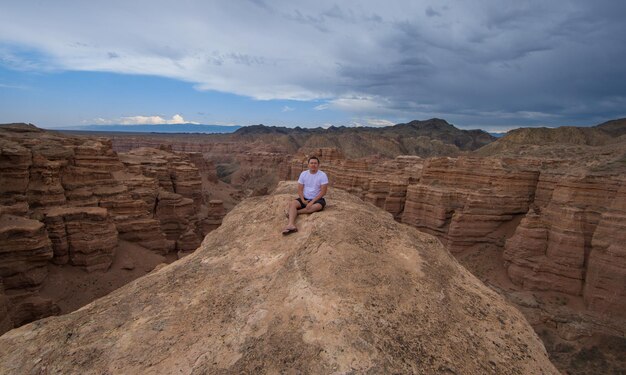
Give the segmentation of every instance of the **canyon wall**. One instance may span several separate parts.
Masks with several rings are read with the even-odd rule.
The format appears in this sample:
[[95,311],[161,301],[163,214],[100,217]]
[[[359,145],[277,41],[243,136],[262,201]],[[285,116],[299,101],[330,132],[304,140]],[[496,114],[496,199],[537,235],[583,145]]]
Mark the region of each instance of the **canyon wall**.
[[[570,169],[568,162],[547,159],[478,157],[467,156],[455,158],[442,157],[425,159],[412,156],[403,156],[392,160],[373,157],[354,160],[322,157],[322,168],[329,176],[332,186],[343,189],[391,213],[397,220],[437,236],[447,249],[455,254],[496,249],[510,280],[526,290],[555,291],[583,297],[589,310],[620,319],[626,318],[626,262],[623,230],[626,225],[625,174],[618,170]],[[330,155],[333,151],[326,149],[310,149],[291,160],[290,178],[294,180],[305,167],[307,155]]]
[[73,313],[15,329],[0,337],[0,373],[116,373],[258,374],[355,374],[559,374],[549,359],[544,346],[521,313],[461,266],[433,237],[394,221],[390,216],[343,191],[333,189],[328,197],[336,209],[299,218],[300,231],[284,238],[280,233],[284,203],[296,188],[296,183],[281,183],[271,195],[244,200],[225,217],[222,227],[207,236],[199,249],[186,258],[159,269]]
[[0,279],[2,286],[0,305],[0,326],[4,327],[8,318],[14,326],[59,312],[53,301],[40,297],[38,293],[47,277],[49,263],[78,267],[87,272],[108,270],[120,249],[117,242],[122,239],[161,254],[176,252],[181,256],[195,250],[208,232],[218,227],[225,212],[220,200],[208,200],[203,192],[198,163],[209,178],[215,180],[216,172],[210,163],[202,164],[200,159],[193,161],[190,156],[156,149],[140,149],[119,155],[113,151],[111,141],[105,138],[66,136],[27,125],[0,126]]

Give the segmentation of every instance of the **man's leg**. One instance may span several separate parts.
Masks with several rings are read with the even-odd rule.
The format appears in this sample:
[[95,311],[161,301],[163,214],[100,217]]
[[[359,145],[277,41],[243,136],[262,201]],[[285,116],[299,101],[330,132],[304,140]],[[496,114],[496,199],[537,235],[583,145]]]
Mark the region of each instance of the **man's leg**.
[[291,229],[296,228],[295,223],[296,218],[298,214],[298,210],[301,206],[299,202],[297,200],[293,200],[289,203],[288,210],[288,215],[289,221],[287,226],[286,229]]
[[323,206],[319,203],[316,203],[311,206],[312,207],[307,207],[300,209],[297,210],[297,213],[300,214],[308,214],[322,210]]

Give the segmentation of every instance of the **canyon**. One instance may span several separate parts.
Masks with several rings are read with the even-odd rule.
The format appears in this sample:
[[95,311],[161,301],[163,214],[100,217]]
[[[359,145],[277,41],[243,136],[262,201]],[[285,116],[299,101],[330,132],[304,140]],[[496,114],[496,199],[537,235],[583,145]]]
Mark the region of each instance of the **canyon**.
[[[81,306],[75,301],[61,307],[46,294],[59,294],[54,290],[48,290],[49,272],[53,268],[57,275],[63,269],[73,272],[70,268],[80,269],[98,278],[98,271],[110,270],[118,253],[125,259],[116,271],[116,286],[142,274],[135,272],[133,276],[127,273],[135,268],[131,258],[149,258],[153,264],[143,265],[149,268],[192,252],[198,247],[206,234],[219,226],[225,213],[222,201],[212,199],[203,192],[202,185],[214,183],[215,170],[210,164],[186,154],[177,154],[163,150],[142,148],[125,154],[114,153],[110,139],[93,137],[72,137],[44,131],[33,126],[16,124],[0,127],[0,271],[2,302],[0,319],[5,330],[47,316],[70,311]],[[71,282],[60,286],[68,295],[80,294],[81,286]],[[103,288],[102,296],[113,288]],[[145,255],[147,251],[159,256]],[[205,171],[201,177],[199,170]]]
[[244,200],[225,217],[220,228],[208,234],[195,253],[155,271],[72,313],[22,326],[0,336],[0,372],[5,373],[146,373],[354,373],[410,373],[559,374],[548,358],[543,345],[521,313],[459,265],[434,237],[394,221],[390,215],[339,189],[330,192],[329,197],[336,204],[323,213],[301,218],[299,232],[285,238],[280,233],[282,210],[296,187],[295,182],[281,183],[272,194]]
[[[220,226],[223,215],[246,197],[267,196],[281,181],[296,179],[310,155],[318,155],[335,191],[345,191],[389,214],[395,221],[436,237],[443,252],[448,252],[489,287],[519,309],[541,338],[557,368],[574,373],[616,372],[626,368],[622,354],[626,346],[626,248],[623,240],[626,227],[626,120],[616,120],[590,128],[518,129],[497,140],[481,131],[461,131],[439,119],[402,124],[395,129],[292,129],[252,126],[227,135],[104,134],[100,137],[56,134],[23,125],[5,126],[0,131],[2,188],[0,254],[7,259],[0,273],[5,293],[0,295],[0,327],[6,329],[43,316],[61,313],[58,303],[41,295],[46,279],[62,280],[56,267],[67,265],[95,275],[118,264],[121,272],[149,271],[159,263],[167,263],[195,251],[206,234]],[[122,246],[136,246],[158,258],[144,270],[127,270],[129,259],[119,261]],[[342,200],[329,199],[328,210],[341,209]]]

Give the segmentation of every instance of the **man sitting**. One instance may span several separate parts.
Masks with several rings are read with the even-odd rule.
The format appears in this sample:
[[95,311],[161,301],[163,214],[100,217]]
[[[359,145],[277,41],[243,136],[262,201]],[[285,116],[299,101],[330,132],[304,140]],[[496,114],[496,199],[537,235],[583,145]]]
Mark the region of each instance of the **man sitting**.
[[327,191],[328,183],[328,177],[323,171],[319,170],[320,161],[317,157],[313,156],[308,159],[308,170],[302,172],[299,177],[298,182],[298,198],[290,202],[287,209],[287,214],[289,221],[286,227],[283,229],[282,234],[285,235],[292,233],[297,232],[297,228],[295,225],[295,221],[298,214],[309,213],[320,211],[325,207],[326,203],[325,199],[323,198]]

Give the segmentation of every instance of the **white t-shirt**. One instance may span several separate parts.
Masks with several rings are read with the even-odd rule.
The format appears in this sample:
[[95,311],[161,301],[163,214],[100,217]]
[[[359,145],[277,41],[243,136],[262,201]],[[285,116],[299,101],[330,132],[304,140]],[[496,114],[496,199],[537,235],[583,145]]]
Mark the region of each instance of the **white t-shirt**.
[[304,190],[303,192],[305,199],[309,200],[314,198],[320,193],[321,189],[321,185],[325,185],[329,183],[327,175],[319,169],[315,174],[310,173],[310,171],[306,170],[301,173],[297,182],[304,185]]

